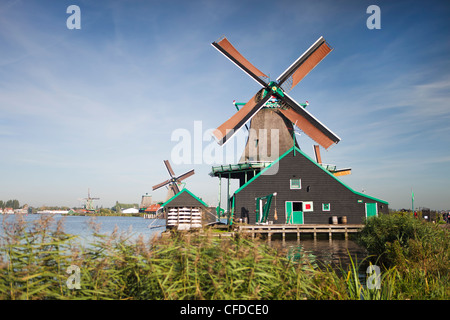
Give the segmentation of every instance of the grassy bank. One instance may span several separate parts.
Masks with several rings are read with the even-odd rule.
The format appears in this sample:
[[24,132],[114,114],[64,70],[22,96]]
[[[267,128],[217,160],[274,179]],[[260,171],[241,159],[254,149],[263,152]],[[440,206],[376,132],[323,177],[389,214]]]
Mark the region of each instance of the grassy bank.
[[373,263],[381,266],[383,271],[390,276],[390,285],[396,292],[396,297],[400,299],[448,299],[450,295],[449,283],[450,279],[449,273],[450,249],[449,244],[450,239],[448,229],[436,224],[430,223],[420,219],[415,219],[411,214],[399,214],[384,215],[374,219],[369,219],[359,237],[358,242],[366,248],[372,256]]
[[[291,260],[285,252],[270,247],[261,242],[239,236],[232,239],[219,239],[208,233],[201,235],[196,233],[180,234],[147,242],[140,239],[132,242],[127,241],[128,235],[114,233],[107,237],[96,234],[96,225],[92,226],[95,241],[85,246],[80,246],[74,237],[65,233],[61,221],[56,226],[51,217],[43,217],[27,228],[23,220],[3,225],[3,235],[0,245],[0,299],[268,299],[286,300],[311,299],[448,299],[448,271],[427,267],[425,273],[413,273],[405,267],[409,262],[407,255],[395,255],[396,251],[403,252],[404,243],[388,245],[389,257],[381,272],[381,289],[369,289],[361,282],[359,266],[356,262],[346,270],[335,271],[330,268],[318,268],[304,260]],[[80,289],[69,289],[67,283],[72,284],[76,276],[65,272],[72,265],[78,266]],[[416,288],[416,282],[427,282],[427,287]],[[368,241],[369,231],[362,240]],[[402,264],[402,257],[408,261]],[[378,256],[387,255],[384,251]]]

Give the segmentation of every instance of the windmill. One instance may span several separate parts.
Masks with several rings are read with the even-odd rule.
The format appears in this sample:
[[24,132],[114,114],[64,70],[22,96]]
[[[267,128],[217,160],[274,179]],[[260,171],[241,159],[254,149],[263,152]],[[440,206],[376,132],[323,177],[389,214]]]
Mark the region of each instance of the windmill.
[[89,197],[80,199],[86,201],[85,208],[88,211],[95,211],[94,205],[93,204],[93,200],[98,200],[101,198],[95,198],[90,196],[90,190],[88,187],[88,196]]
[[179,186],[181,181],[191,176],[195,173],[193,169],[179,176],[175,176],[175,174],[168,160],[164,160],[164,163],[167,169],[170,176],[170,179],[153,186],[153,191],[160,188],[166,185],[168,189],[167,200],[171,198],[180,192],[180,190]]
[[340,176],[347,175],[351,174],[351,168],[337,169],[335,165],[325,164],[322,163],[322,161],[320,153],[320,149],[319,145],[314,145],[313,147],[314,149],[315,159],[317,163],[329,171],[335,176]]
[[[246,146],[240,162],[272,161],[294,145],[294,124],[317,143],[326,149],[339,142],[340,138],[324,125],[305,109],[308,103],[299,104],[286,93],[291,90],[321,61],[333,50],[322,36],[274,81],[269,81],[269,77],[259,70],[240,54],[225,37],[211,44],[253,79],[263,87],[231,117],[216,129],[213,133],[221,146],[226,142],[251,119],[249,134]],[[261,145],[272,151],[272,143],[278,143],[277,154],[273,155],[261,152]],[[272,130],[278,130],[276,137],[272,137]],[[266,137],[264,133],[270,133]]]

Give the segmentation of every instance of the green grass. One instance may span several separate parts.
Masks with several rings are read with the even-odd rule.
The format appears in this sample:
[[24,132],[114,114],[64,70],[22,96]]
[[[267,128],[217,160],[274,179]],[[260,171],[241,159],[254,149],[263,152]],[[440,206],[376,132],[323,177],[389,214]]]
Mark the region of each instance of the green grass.
[[[209,233],[173,233],[171,237],[163,237],[144,242],[142,238],[130,241],[130,235],[113,232],[111,236],[99,235],[93,227],[93,241],[82,246],[74,236],[64,233],[62,223],[54,225],[51,217],[43,216],[31,226],[20,220],[8,224],[4,221],[0,249],[0,299],[132,299],[136,300],[185,299],[231,300],[248,299],[281,300],[328,299],[448,299],[448,270],[441,270],[441,257],[433,261],[427,250],[435,250],[416,238],[410,241],[400,237],[403,242],[394,242],[399,237],[392,237],[392,244],[386,244],[377,257],[386,256],[382,269],[380,289],[368,289],[361,274],[364,262],[353,261],[348,269],[334,270],[329,267],[318,267],[316,263],[294,253],[276,249],[259,240],[252,240],[241,234],[233,238],[220,239]],[[66,282],[72,276],[65,272],[71,264],[80,267],[80,289],[69,289]],[[367,229],[363,234],[367,242],[379,243],[379,239],[369,238],[370,234],[384,234],[369,221]],[[410,266],[411,255],[421,254],[427,267],[412,270]],[[414,263],[424,263],[422,259],[416,259]]]

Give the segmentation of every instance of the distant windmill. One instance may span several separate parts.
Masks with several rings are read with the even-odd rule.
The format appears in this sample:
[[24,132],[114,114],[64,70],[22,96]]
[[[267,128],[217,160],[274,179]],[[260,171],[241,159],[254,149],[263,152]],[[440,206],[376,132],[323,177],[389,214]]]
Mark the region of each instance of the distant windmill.
[[85,208],[88,211],[95,211],[94,205],[93,204],[93,200],[98,200],[101,198],[94,198],[90,196],[90,190],[88,187],[88,196],[89,197],[80,199],[86,201]]
[[193,169],[177,177],[174,172],[168,160],[164,160],[164,163],[169,173],[170,177],[171,178],[154,186],[153,187],[153,191],[160,188],[166,185],[168,189],[167,200],[171,198],[180,192],[180,188],[179,187],[181,183],[180,182],[185,179],[191,176],[195,173]]

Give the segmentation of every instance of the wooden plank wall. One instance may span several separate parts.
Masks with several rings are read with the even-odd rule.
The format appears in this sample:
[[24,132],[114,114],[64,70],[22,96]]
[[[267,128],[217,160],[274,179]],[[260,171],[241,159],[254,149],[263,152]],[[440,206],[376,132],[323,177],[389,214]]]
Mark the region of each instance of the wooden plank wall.
[[[291,152],[279,161],[278,170],[271,169],[273,174],[261,175],[249,185],[236,194],[235,203],[235,219],[241,218],[241,211],[248,210],[250,219],[249,223],[255,223],[255,198],[277,192],[277,198],[273,200],[268,220],[276,224],[285,224],[285,201],[313,201],[313,212],[304,212],[304,224],[329,224],[332,216],[346,216],[348,224],[358,224],[363,223],[365,216],[365,202],[372,202],[376,201],[354,193],[345,186],[336,180],[300,153]],[[300,190],[290,190],[290,182],[291,178],[300,178],[302,187]],[[378,212],[383,213],[388,213],[388,206],[384,204],[378,204]],[[322,211],[322,203],[330,203],[330,211]],[[278,220],[274,220],[275,206],[277,210]],[[361,204],[357,202],[363,200]]]

